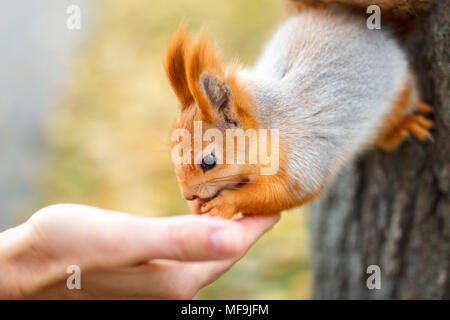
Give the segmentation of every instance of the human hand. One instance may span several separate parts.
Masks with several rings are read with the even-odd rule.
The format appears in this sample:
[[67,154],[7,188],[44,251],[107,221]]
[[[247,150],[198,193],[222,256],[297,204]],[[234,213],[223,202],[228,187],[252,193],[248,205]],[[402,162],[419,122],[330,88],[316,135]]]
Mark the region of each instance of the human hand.
[[[53,205],[40,210],[36,213],[24,224],[0,234],[0,298],[115,299],[123,298],[146,299],[189,299],[194,297],[198,290],[212,282],[239,260],[259,237],[279,220],[279,215],[267,217],[245,217],[238,221],[233,221],[204,216],[185,216],[165,218],[142,218],[81,205]],[[81,290],[71,290],[67,288],[66,279],[71,275],[66,273],[66,268],[71,265],[79,266],[81,273]]]

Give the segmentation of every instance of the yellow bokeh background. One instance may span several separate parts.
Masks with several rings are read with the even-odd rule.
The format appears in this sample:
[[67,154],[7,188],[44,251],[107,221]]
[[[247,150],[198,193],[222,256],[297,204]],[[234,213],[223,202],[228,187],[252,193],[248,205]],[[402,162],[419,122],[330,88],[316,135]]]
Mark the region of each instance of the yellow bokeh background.
[[[162,64],[168,40],[182,20],[193,34],[205,26],[215,39],[225,63],[237,58],[242,65],[250,65],[255,62],[264,45],[276,27],[287,15],[282,0],[226,0],[218,1],[196,0],[127,0],[104,0],[93,3],[93,14],[87,26],[90,30],[81,55],[74,60],[73,74],[63,99],[63,104],[52,117],[47,130],[47,166],[41,177],[45,192],[42,204],[61,202],[82,203],[143,216],[179,215],[188,213],[188,208],[179,191],[172,167],[168,145],[170,130],[178,112],[178,105],[166,79]],[[262,238],[238,264],[213,284],[200,291],[197,298],[208,299],[306,299],[310,297],[310,278],[308,262],[308,242],[305,211],[298,209],[285,213],[275,228]]]

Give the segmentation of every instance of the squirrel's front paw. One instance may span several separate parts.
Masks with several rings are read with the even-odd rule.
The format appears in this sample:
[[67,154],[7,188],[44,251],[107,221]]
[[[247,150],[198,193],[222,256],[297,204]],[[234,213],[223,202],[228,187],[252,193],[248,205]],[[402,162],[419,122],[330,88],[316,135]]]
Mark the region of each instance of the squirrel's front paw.
[[202,204],[199,199],[195,199],[195,200],[188,201],[188,204],[190,208],[192,214],[202,214],[201,208]]
[[229,219],[236,213],[237,213],[236,207],[231,203],[228,202],[221,196],[218,197],[213,199],[205,203],[201,206],[201,212],[213,216],[218,216]]

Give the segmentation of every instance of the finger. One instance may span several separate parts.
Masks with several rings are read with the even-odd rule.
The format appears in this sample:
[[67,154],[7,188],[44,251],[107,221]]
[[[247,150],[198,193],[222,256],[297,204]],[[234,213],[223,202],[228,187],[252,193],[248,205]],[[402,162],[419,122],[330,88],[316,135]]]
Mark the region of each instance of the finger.
[[153,259],[168,259],[188,261],[226,259],[240,254],[245,250],[243,229],[240,223],[204,216],[187,215],[178,217],[162,218],[140,218],[121,213],[104,210],[91,207],[71,205],[65,210],[77,211],[76,219],[71,215],[69,223],[77,219],[77,225],[83,229],[83,236],[80,242],[75,241],[78,247],[82,247],[84,256],[91,260],[89,264],[103,267],[110,266],[121,266],[143,262]]
[[269,230],[278,222],[280,218],[280,214],[274,214],[276,215],[264,216],[249,216],[245,217],[239,221],[243,227],[246,238],[246,245],[247,249],[263,234]]
[[279,214],[271,216],[246,217],[238,221],[233,221],[222,219],[218,219],[206,216],[191,216],[162,219],[158,221],[162,224],[159,228],[160,236],[165,234],[166,242],[159,246],[158,252],[154,252],[155,258],[182,260],[187,261],[210,260],[233,258],[241,257],[256,240],[279,220]]
[[[167,261],[158,261],[152,262],[134,269],[134,272],[117,272],[115,283],[120,286],[121,283],[132,284],[133,288],[142,288],[139,290],[134,289],[125,295],[136,294],[141,297],[147,296],[162,299],[166,298],[175,299],[189,299],[193,297],[198,290],[214,281],[235,264],[257,239],[271,228],[280,218],[279,214],[266,217],[246,217],[237,222],[242,226],[244,237],[242,241],[243,249],[239,254],[234,254],[230,259],[200,262],[188,262],[178,263]],[[227,220],[204,217],[210,220],[223,222],[227,222]],[[118,288],[117,292],[126,291],[123,287]],[[149,283],[149,286],[142,286],[143,283]],[[144,288],[154,288],[151,290]]]
[[[245,248],[245,238],[244,231],[241,224],[236,222],[204,216],[185,216],[183,217],[163,218],[147,220],[144,224],[138,223],[139,225],[135,227],[137,234],[142,233],[142,237],[146,240],[142,243],[142,247],[141,255],[151,259],[170,259],[184,261],[194,261],[205,260],[226,259],[241,254]],[[149,227],[153,233],[149,235]]]
[[279,218],[279,214],[268,217],[247,217],[237,222],[205,216],[189,216],[151,219],[137,218],[123,227],[121,232],[128,234],[129,241],[119,243],[124,252],[129,252],[141,261],[153,259],[168,259],[182,261],[201,261],[237,258],[243,255],[258,237],[271,227]]
[[277,223],[280,218],[280,214],[270,216],[246,217],[241,220],[246,236],[245,243],[245,251],[240,255],[227,260],[204,262],[198,262],[179,265],[184,270],[179,273],[185,274],[189,274],[189,276],[198,286],[197,290],[213,282],[225,272],[231,268],[235,263],[241,259],[243,255],[247,252],[257,239],[259,238]]

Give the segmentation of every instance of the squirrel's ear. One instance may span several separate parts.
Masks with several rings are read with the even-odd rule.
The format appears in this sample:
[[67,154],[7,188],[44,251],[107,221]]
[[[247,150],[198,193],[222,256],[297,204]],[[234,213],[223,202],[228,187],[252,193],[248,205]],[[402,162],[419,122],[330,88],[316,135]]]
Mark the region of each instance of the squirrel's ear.
[[187,76],[189,88],[201,113],[208,119],[213,119],[211,104],[217,107],[217,103],[220,103],[220,99],[225,98],[221,93],[223,90],[216,92],[212,92],[219,87],[223,89],[224,87],[220,85],[220,81],[223,77],[223,73],[220,61],[217,56],[215,48],[207,33],[203,30],[189,49],[187,55],[186,64]]
[[165,64],[165,68],[167,76],[172,87],[181,104],[181,110],[191,105],[195,101],[189,89],[186,70],[186,65],[185,61],[190,40],[189,39],[186,29],[184,25],[181,25],[169,42],[166,55]]
[[224,128],[238,125],[238,120],[243,114],[238,106],[234,106],[235,94],[233,84],[233,78],[224,74],[221,63],[216,53],[215,47],[206,32],[202,32],[189,48],[186,60],[186,68],[188,85],[190,90],[199,110],[205,119],[216,122],[218,126]]
[[205,71],[200,77],[200,85],[205,95],[208,99],[212,106],[221,110],[230,103],[231,91],[228,85],[224,81],[213,75]]
[[219,120],[218,127],[223,127],[238,126],[238,116],[233,107],[231,99],[232,99],[232,93],[231,88],[225,81],[218,77],[209,73],[210,72],[203,72],[200,78],[200,85],[211,106],[212,112],[220,117],[214,119]]

